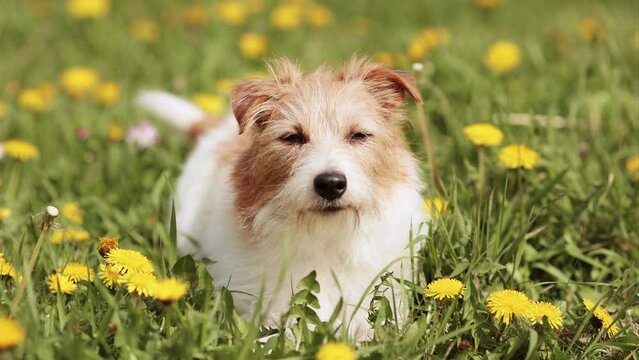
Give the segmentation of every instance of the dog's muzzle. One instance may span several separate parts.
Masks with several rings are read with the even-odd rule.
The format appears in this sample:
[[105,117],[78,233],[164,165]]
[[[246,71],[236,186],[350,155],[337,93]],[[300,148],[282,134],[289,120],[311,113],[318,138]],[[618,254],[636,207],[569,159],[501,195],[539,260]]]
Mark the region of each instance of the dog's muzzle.
[[316,176],[314,180],[314,189],[317,194],[324,199],[329,201],[333,201],[340,198],[345,193],[347,186],[347,180],[345,175],[340,172],[325,172]]

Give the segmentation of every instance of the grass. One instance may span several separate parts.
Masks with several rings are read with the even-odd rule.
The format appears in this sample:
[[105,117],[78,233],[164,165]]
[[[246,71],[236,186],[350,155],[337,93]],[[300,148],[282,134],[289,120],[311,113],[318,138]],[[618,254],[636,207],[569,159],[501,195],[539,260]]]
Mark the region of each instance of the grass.
[[[286,332],[262,327],[258,321],[237,317],[229,290],[215,287],[203,263],[180,257],[175,248],[175,229],[167,218],[173,186],[189,148],[188,140],[159,124],[162,142],[145,151],[123,141],[110,141],[107,134],[114,122],[129,126],[144,116],[129,101],[138,89],[160,87],[188,97],[201,92],[229,96],[215,87],[218,79],[238,79],[251,72],[263,71],[263,61],[242,58],[236,41],[246,31],[262,32],[269,40],[269,54],[295,57],[307,70],[323,62],[339,63],[356,51],[370,53],[386,51],[396,55],[396,67],[410,68],[405,53],[410,40],[424,27],[444,27],[450,32],[450,43],[428,54],[419,81],[443,193],[436,193],[416,120],[406,131],[431,185],[423,196],[446,198],[449,208],[437,217],[427,236],[414,240],[422,247],[414,280],[403,283],[413,298],[412,321],[397,327],[389,304],[380,297],[371,314],[377,337],[371,343],[350,343],[361,359],[459,358],[637,358],[639,325],[639,242],[637,191],[639,183],[623,170],[626,159],[639,153],[639,81],[636,2],[508,1],[493,9],[480,8],[469,1],[326,1],[334,16],[334,24],[323,30],[306,26],[294,31],[280,31],[269,25],[268,13],[275,3],[240,26],[229,26],[213,18],[200,27],[186,28],[171,18],[183,5],[168,1],[142,2],[115,1],[108,15],[94,20],[77,20],[65,14],[64,2],[7,0],[0,15],[0,99],[8,108],[0,124],[0,140],[19,137],[35,144],[42,154],[38,160],[22,162],[6,157],[0,161],[0,207],[11,209],[11,215],[0,221],[0,251],[24,276],[25,296],[18,304],[13,304],[19,285],[4,278],[0,294],[0,313],[16,318],[28,333],[25,342],[15,348],[0,352],[0,358],[239,358],[312,358],[323,343],[335,340],[348,341],[335,323],[321,323],[311,330],[305,325],[315,322],[311,306],[316,285],[308,277],[293,307],[300,321]],[[45,277],[70,261],[84,262],[97,271],[101,259],[96,249],[98,236],[118,236],[122,247],[139,250],[153,261],[158,274],[182,277],[192,285],[188,296],[167,308],[127,293],[126,289],[109,290],[98,280],[82,284],[74,295],[51,295]],[[65,68],[87,65],[121,86],[121,99],[108,107],[86,100],[71,100],[60,86],[49,110],[36,114],[18,106],[19,90],[48,82],[56,84]],[[520,290],[531,298],[555,303],[563,312],[564,328],[557,331],[518,318],[505,329],[490,316],[485,302],[491,292],[505,288]],[[506,170],[497,163],[498,149],[484,148],[484,170],[478,171],[478,150],[462,135],[462,126],[479,121],[495,123],[505,134],[504,144],[525,143],[540,153],[541,163],[532,170]],[[81,225],[60,217],[57,227],[80,227],[90,232],[90,241],[53,244],[38,228],[46,205],[77,201],[85,213]],[[523,59],[514,71],[496,76],[483,61],[489,45],[504,38],[518,44]],[[443,275],[462,280],[467,289],[464,298],[444,304],[423,296],[425,285]],[[591,316],[581,303],[585,297],[605,305],[621,330],[612,339],[593,326]],[[148,44],[129,35],[129,20],[140,17],[157,20],[161,29],[157,40]],[[594,15],[606,28],[604,40],[591,42],[579,37],[580,21]],[[566,126],[513,125],[510,120],[517,113],[563,118]],[[399,283],[386,273],[371,289],[379,293]],[[38,237],[45,236],[33,272],[26,271]],[[75,135],[78,127],[89,129],[90,135],[82,141]],[[408,106],[412,119],[418,119],[415,106]],[[362,29],[363,18],[368,19],[368,30]]]

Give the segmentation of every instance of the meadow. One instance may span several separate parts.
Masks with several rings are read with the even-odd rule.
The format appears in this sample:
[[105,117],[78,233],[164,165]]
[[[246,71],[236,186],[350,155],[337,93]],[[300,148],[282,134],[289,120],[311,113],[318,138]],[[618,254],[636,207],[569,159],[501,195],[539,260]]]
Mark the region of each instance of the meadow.
[[[286,0],[152,1],[96,0],[3,0],[0,23],[0,359],[254,359],[410,359],[433,358],[484,359],[639,359],[639,34],[636,1],[405,0],[399,1]],[[423,163],[424,210],[433,217],[428,234],[413,240],[417,247],[414,278],[401,281],[384,272],[369,287],[378,296],[368,305],[374,340],[356,343],[336,321],[319,322],[313,310],[315,295],[321,289],[310,274],[298,287],[288,315],[289,329],[263,327],[259,317],[247,320],[237,315],[229,289],[215,286],[205,264],[177,254],[175,220],[171,215],[171,193],[190,145],[189,139],[138,111],[131,101],[139,89],[162,88],[190,99],[215,116],[229,112],[229,90],[239,79],[265,76],[264,59],[287,55],[309,70],[325,62],[339,65],[354,53],[367,54],[377,61],[415,74],[425,104],[405,106],[411,120],[405,128],[413,150]],[[400,324],[383,294],[390,287],[404,286],[411,303],[409,321]]]

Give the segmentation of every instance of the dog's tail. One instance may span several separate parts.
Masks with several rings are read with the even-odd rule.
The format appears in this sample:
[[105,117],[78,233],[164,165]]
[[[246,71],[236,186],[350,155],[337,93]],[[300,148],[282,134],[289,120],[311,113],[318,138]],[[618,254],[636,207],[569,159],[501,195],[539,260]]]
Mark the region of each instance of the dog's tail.
[[202,109],[196,105],[184,99],[172,94],[166,92],[153,90],[155,91],[143,91],[138,94],[135,99],[135,104],[141,108],[151,113],[172,126],[189,134],[192,139],[196,139],[207,129],[217,123],[217,120],[213,118]]

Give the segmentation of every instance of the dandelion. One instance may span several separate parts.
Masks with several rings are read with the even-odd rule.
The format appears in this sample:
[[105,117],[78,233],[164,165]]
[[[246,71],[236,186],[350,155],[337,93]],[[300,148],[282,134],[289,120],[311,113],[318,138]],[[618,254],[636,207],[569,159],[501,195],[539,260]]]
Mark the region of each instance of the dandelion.
[[144,120],[135,125],[131,126],[128,131],[126,137],[127,142],[136,146],[141,149],[149,148],[155,146],[159,142],[160,138],[160,133],[154,125],[148,121]]
[[153,274],[149,273],[130,273],[132,274],[125,275],[124,279],[129,293],[133,293],[142,296],[148,297],[151,293],[151,289],[154,285],[156,278]]
[[117,238],[110,236],[106,236],[104,237],[100,237],[99,240],[98,251],[100,255],[104,258],[108,255],[111,250],[119,248],[119,244]]
[[76,283],[80,281],[93,281],[94,275],[94,271],[85,264],[74,262],[72,262],[65,265],[62,271],[58,272],[65,276],[66,276],[72,281]]
[[308,22],[312,27],[319,28],[325,28],[329,26],[333,23],[333,14],[329,8],[325,6],[319,4],[311,3],[307,11],[306,17]]
[[113,288],[118,285],[124,282],[123,276],[121,275],[119,271],[114,270],[113,266],[111,265],[100,264],[99,269],[98,276],[103,283],[109,288]]
[[494,292],[487,298],[487,305],[490,312],[496,319],[502,322],[506,325],[509,325],[514,315],[515,316],[526,316],[530,305],[530,301],[526,295],[518,291],[506,289]]
[[[11,209],[10,209],[6,207],[0,207],[0,221],[4,220],[10,217],[12,213]],[[0,157],[1,159],[1,155]]]
[[62,204],[61,211],[62,217],[74,223],[79,224],[83,223],[83,217],[84,213],[77,202],[67,202]]
[[19,107],[34,113],[40,113],[45,111],[49,108],[50,104],[47,98],[46,94],[39,89],[35,88],[28,88],[21,91],[18,97],[18,103]]
[[260,34],[256,33],[244,33],[240,38],[239,45],[240,53],[245,57],[255,59],[263,57],[266,53],[268,49],[268,45],[266,37]]
[[107,139],[111,142],[120,142],[124,138],[125,130],[123,126],[118,122],[113,121],[109,124],[107,132]]
[[112,81],[107,81],[109,82],[104,82],[98,85],[93,94],[93,99],[96,103],[104,105],[111,105],[117,102],[120,96],[120,88],[118,84]]
[[84,242],[90,240],[90,233],[84,229],[72,228],[68,228],[63,230],[53,230],[50,236],[49,241],[54,244],[60,244],[65,241],[76,242]]
[[36,88],[44,97],[48,104],[52,102],[56,95],[57,94],[57,90],[55,85],[49,82],[45,82],[37,86]]
[[357,356],[353,350],[348,344],[339,342],[329,342],[322,345],[318,351],[316,355],[316,360],[356,360]]
[[157,23],[151,20],[139,18],[131,20],[129,27],[129,32],[131,36],[139,40],[150,43],[154,42],[158,39],[159,33],[159,27]]
[[532,324],[543,324],[545,318],[550,326],[554,329],[559,329],[563,327],[563,319],[561,311],[558,307],[550,303],[541,301],[534,301],[536,302],[531,302],[528,310],[525,316],[530,320]]
[[204,5],[200,4],[190,4],[184,9],[184,13],[183,18],[185,25],[192,27],[201,27],[205,25],[208,20],[208,16],[207,9]]
[[300,26],[302,19],[303,14],[302,9],[298,4],[292,3],[286,3],[279,5],[273,9],[270,15],[270,21],[272,25],[278,29],[283,30],[292,30]]
[[605,34],[605,30],[599,19],[595,17],[589,17],[582,20],[579,27],[579,32],[582,39],[591,42],[600,42],[604,40]]
[[26,332],[22,326],[16,321],[6,316],[0,316],[0,350],[5,350],[13,348],[23,343],[26,337]]
[[225,102],[223,98],[216,95],[200,93],[193,96],[192,101],[201,108],[207,112],[213,114],[221,114],[224,112]]
[[494,8],[499,6],[502,5],[502,4],[504,0],[474,0],[475,5],[479,7],[486,8]]
[[245,21],[247,16],[247,11],[246,6],[242,2],[234,0],[224,0],[216,4],[215,9],[216,16],[224,23],[234,26],[242,25]]
[[628,158],[625,163],[625,172],[632,176],[635,181],[639,181],[639,155],[635,155]]
[[112,266],[114,270],[122,274],[135,273],[145,273],[150,274],[154,273],[154,269],[150,260],[145,256],[139,252],[132,250],[117,248],[118,249],[113,249],[106,255],[105,261]]
[[73,17],[81,19],[87,19],[103,17],[109,12],[110,8],[110,0],[67,0],[66,9],[67,7],[67,13]]
[[5,155],[23,162],[38,159],[40,154],[38,148],[34,145],[26,141],[18,139],[11,139],[3,142],[2,145]]
[[515,43],[507,41],[501,41],[494,43],[489,49],[486,58],[486,62],[489,68],[494,72],[498,74],[501,74],[509,72],[517,67],[521,60],[521,52],[519,48]]
[[433,49],[441,47],[448,44],[450,41],[450,34],[448,30],[443,28],[425,28],[420,31],[419,36],[428,49]]
[[151,296],[155,299],[167,304],[179,300],[185,296],[188,290],[187,284],[183,281],[179,279],[175,278],[170,278],[166,279],[155,281],[151,288]]
[[466,288],[462,282],[458,280],[454,279],[446,278],[442,278],[429,283],[424,294],[428,297],[435,297],[436,300],[453,299],[456,297],[462,297],[465,293]]
[[396,61],[395,56],[393,53],[385,51],[381,51],[383,52],[378,52],[374,54],[372,58],[376,62],[383,64],[389,67],[395,67]]
[[422,205],[422,212],[429,216],[438,216],[447,210],[448,206],[448,201],[438,197],[433,198],[429,198],[425,199]]
[[215,86],[216,89],[218,93],[223,94],[230,94],[232,88],[234,84],[234,81],[230,79],[223,78],[216,81]]
[[609,337],[616,335],[619,331],[619,327],[615,324],[613,318],[606,309],[598,305],[596,306],[592,300],[588,299],[584,299],[583,303],[587,310],[593,313],[594,325],[597,329],[603,327],[606,331]]
[[423,60],[426,56],[428,52],[428,48],[419,37],[415,37],[410,43],[408,49],[408,57],[413,61],[419,61]]
[[505,167],[511,169],[523,168],[529,170],[535,167],[539,162],[539,156],[537,152],[525,145],[519,144],[514,144],[505,147],[498,153],[499,162]]
[[78,66],[67,69],[62,75],[61,78],[62,87],[66,90],[69,95],[74,98],[81,98],[99,84],[99,76],[92,68]]
[[16,270],[13,264],[10,262],[2,258],[0,258],[0,278],[9,279],[19,282],[21,281],[21,277]]
[[502,131],[498,128],[491,124],[485,123],[475,123],[467,126],[463,128],[463,132],[466,138],[470,140],[474,145],[491,147],[500,145],[503,140],[503,135]]
[[67,276],[57,273],[55,274],[51,274],[47,279],[47,284],[52,294],[60,293],[63,294],[73,294],[77,289],[77,284],[74,282]]

